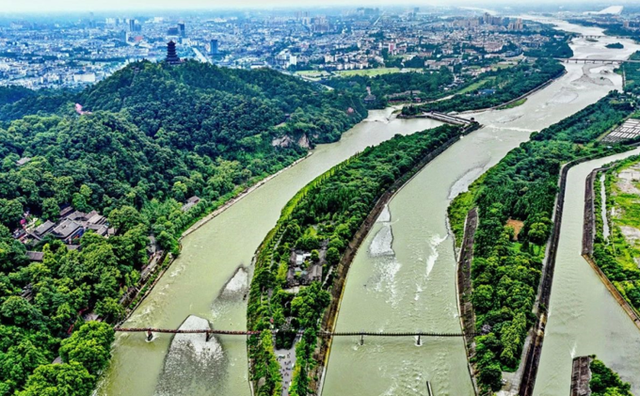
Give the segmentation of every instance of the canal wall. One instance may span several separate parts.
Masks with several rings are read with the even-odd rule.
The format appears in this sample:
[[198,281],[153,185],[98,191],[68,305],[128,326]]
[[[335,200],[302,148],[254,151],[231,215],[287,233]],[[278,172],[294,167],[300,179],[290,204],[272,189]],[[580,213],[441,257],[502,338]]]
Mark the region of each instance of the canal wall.
[[[425,156],[416,166],[393,184],[378,200],[372,210],[363,222],[348,245],[343,256],[337,267],[335,280],[331,290],[332,299],[329,306],[324,313],[320,330],[327,332],[334,332],[349,270],[352,263],[359,249],[384,208],[397,193],[419,173],[425,166],[439,155],[458,141],[462,137],[482,127],[479,123],[473,123],[464,129],[461,134],[448,140],[441,147]],[[310,388],[316,391],[318,395],[322,395],[322,388],[333,338],[323,338],[314,354],[314,359],[319,363],[309,374],[311,381]]]
[[596,210],[594,204],[595,199],[594,190],[594,183],[599,173],[610,168],[596,168],[587,177],[585,183],[585,200],[583,230],[582,247],[582,255],[609,291],[616,301],[640,330],[640,316],[636,311],[604,273],[597,264],[593,256],[596,230],[595,229],[595,220]]
[[591,379],[591,375],[590,364],[593,359],[588,356],[581,356],[573,359],[572,366],[570,396],[590,396],[591,394],[589,383]]
[[[522,382],[519,391],[519,396],[532,396],[536,380],[544,336],[553,279],[553,274],[555,267],[566,192],[567,177],[570,169],[575,166],[610,154],[603,153],[580,158],[563,165],[560,176],[558,193],[554,210],[552,232],[547,247],[546,262],[543,268],[542,281],[539,287],[538,298],[534,307],[534,312],[538,319],[530,334],[531,338],[524,361]],[[584,222],[586,228],[593,228],[594,220],[588,223]],[[594,262],[592,266],[596,272],[601,271]],[[590,212],[593,216],[593,199]],[[640,327],[640,321],[635,321],[636,325]],[[593,185],[591,185],[591,193],[593,196]],[[611,285],[616,292],[615,287]]]
[[478,209],[475,207],[468,212],[465,222],[463,240],[458,260],[457,275],[457,280],[458,310],[462,329],[465,336],[465,347],[467,355],[467,365],[472,382],[475,394],[478,395],[478,390],[474,367],[469,359],[475,355],[475,342],[473,334],[475,333],[475,315],[471,299],[472,292],[471,271],[471,267],[473,259],[473,250],[474,238],[478,222]]
[[594,155],[572,161],[563,166],[560,173],[559,190],[556,200],[553,217],[553,226],[549,242],[547,246],[546,261],[542,273],[542,280],[538,292],[538,298],[534,307],[534,312],[538,320],[530,333],[531,340],[526,351],[524,362],[522,378],[519,390],[519,396],[532,396],[536,380],[544,336],[544,331],[546,324],[554,272],[556,261],[566,190],[567,178],[569,170],[574,166],[587,161],[594,159]]

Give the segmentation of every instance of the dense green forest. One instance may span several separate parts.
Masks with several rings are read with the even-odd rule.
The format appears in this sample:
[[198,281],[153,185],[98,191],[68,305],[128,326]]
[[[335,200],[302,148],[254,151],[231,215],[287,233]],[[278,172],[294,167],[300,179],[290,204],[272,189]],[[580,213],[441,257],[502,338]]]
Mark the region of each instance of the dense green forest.
[[560,38],[556,38],[553,36],[539,48],[535,49],[530,49],[524,52],[525,56],[536,58],[571,58],[574,54],[568,43],[568,35],[565,35]]
[[604,23],[582,20],[584,19],[567,19],[568,22],[589,27],[594,26],[600,27],[604,29],[604,34],[610,36],[628,37],[637,41],[640,40],[640,34],[637,30],[625,28],[621,22]]
[[[140,270],[148,261],[149,234],[154,236],[161,249],[179,254],[177,239],[184,229],[252,184],[306,155],[308,147],[295,143],[304,136],[310,145],[338,140],[341,134],[368,114],[361,101],[348,93],[328,90],[270,70],[242,71],[193,62],[174,67],[162,63],[136,62],[82,92],[50,91],[34,92],[19,88],[0,88],[0,224],[0,377],[0,395],[90,394],[97,376],[108,359],[110,338],[96,333],[95,324],[82,325],[82,313],[93,312],[112,322],[121,319],[125,311],[118,301],[128,289],[140,286]],[[108,239],[89,231],[73,242],[79,248],[71,250],[52,235],[27,247],[14,238],[11,231],[29,222],[58,221],[61,208],[70,205],[81,212],[99,211],[118,232]],[[25,254],[27,249],[43,251],[43,262],[30,262]],[[190,196],[199,196],[201,201],[186,211],[182,206]],[[64,365],[48,365],[60,354]],[[85,113],[77,113],[75,103],[81,104]],[[79,345],[65,349],[73,339]],[[289,144],[271,144],[275,139]]]
[[[594,239],[594,247],[593,258],[596,263],[621,294],[637,312],[640,312],[640,270],[636,261],[637,257],[640,257],[640,249],[632,239],[627,239],[621,230],[621,226],[632,227],[637,230],[640,226],[640,220],[637,202],[640,195],[630,190],[624,191],[617,185],[619,173],[632,166],[636,167],[640,160],[640,156],[634,156],[614,164],[606,173],[605,185],[608,220],[610,227],[610,235],[605,239],[603,232],[603,220],[599,210],[596,211],[596,233]],[[601,194],[601,184],[597,181],[594,185],[594,200],[596,207],[600,208],[602,204]]]
[[[635,95],[640,97],[640,64],[636,63],[623,63],[621,68],[625,75],[625,82],[624,91]],[[628,58],[634,60],[640,60],[640,51],[637,51]]]
[[[475,234],[472,276],[473,293],[470,298],[476,314],[476,330],[483,335],[476,336],[476,353],[472,360],[476,367],[479,385],[484,390],[498,391],[501,387],[502,371],[513,371],[517,369],[527,333],[536,320],[533,309],[541,274],[544,247],[551,233],[554,202],[558,189],[558,179],[562,164],[578,158],[600,155],[624,149],[620,146],[608,148],[594,141],[598,136],[623,121],[634,109],[622,95],[613,90],[608,96],[568,118],[540,132],[533,133],[530,141],[511,151],[496,165],[470,186],[469,191],[456,197],[449,208],[449,217],[458,242],[462,240],[463,225],[466,214],[474,205],[479,209],[479,223]],[[505,225],[509,219],[521,222],[522,227],[517,234],[514,227]]]
[[606,366],[603,362],[599,360],[594,357],[590,365],[591,373],[591,378],[589,385],[591,392],[591,396],[633,396],[630,390],[630,384],[622,382],[619,375]]
[[[274,352],[271,329],[279,329],[276,339],[277,347],[291,347],[293,332],[303,331],[304,335],[296,345],[296,361],[289,395],[301,396],[310,394],[310,371],[317,363],[313,358],[323,313],[331,301],[331,290],[336,268],[351,240],[382,194],[394,185],[398,186],[416,171],[416,165],[427,155],[464,132],[460,127],[442,126],[437,128],[405,136],[398,135],[376,147],[370,147],[317,178],[298,193],[284,208],[275,228],[268,234],[257,253],[256,267],[251,287],[247,314],[249,330],[263,331],[260,337],[254,336],[250,339],[251,379],[265,384],[258,389],[258,395],[281,395],[282,379]],[[305,264],[309,270],[314,265],[322,267],[322,279],[316,279],[296,294],[288,290],[290,280],[287,275],[293,250],[312,254]]]
[[514,67],[500,69],[483,74],[483,83],[478,85],[473,91],[465,93],[459,93],[449,100],[429,103],[423,105],[403,107],[402,114],[409,116],[425,111],[445,112],[474,110],[499,106],[515,99],[559,76],[565,71],[564,67],[555,60],[539,59],[532,63],[522,62]]
[[605,47],[611,49],[623,49],[624,47],[624,45],[618,42],[614,43],[611,43],[606,45]]
[[[393,73],[372,77],[364,76],[334,77],[326,81],[325,84],[334,88],[355,93],[359,97],[364,98],[368,95],[367,86],[376,100],[371,97],[371,102],[366,102],[367,108],[378,109],[385,108],[390,101],[412,102],[418,98],[423,101],[437,99],[448,94],[445,88],[454,82],[454,74],[447,68],[443,66],[440,70],[431,72],[427,71],[421,72]],[[421,67],[425,67],[423,62]]]

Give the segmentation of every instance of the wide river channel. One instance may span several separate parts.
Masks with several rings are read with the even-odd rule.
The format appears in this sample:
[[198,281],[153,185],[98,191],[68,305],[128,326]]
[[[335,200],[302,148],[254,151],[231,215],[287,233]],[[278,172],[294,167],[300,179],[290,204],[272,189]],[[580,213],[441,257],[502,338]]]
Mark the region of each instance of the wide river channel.
[[[621,86],[621,76],[612,73],[612,65],[566,64],[567,74],[531,96],[522,106],[506,110],[490,111],[473,115],[484,127],[461,140],[428,165],[393,198],[385,215],[371,231],[356,257],[350,271],[337,324],[338,331],[415,331],[460,332],[456,305],[454,248],[446,224],[446,210],[452,198],[512,149],[529,138],[530,133],[562,120]],[[398,120],[389,111],[371,111],[369,118],[344,134],[340,142],[319,146],[310,157],[282,173],[184,239],[182,253],[149,296],[123,327],[179,328],[191,314],[203,319],[217,329],[237,330],[246,328],[246,302],[244,298],[250,278],[252,256],[267,232],[275,225],[282,207],[304,185],[328,169],[370,145],[375,145],[398,134],[408,134],[440,125],[432,120]],[[204,336],[182,337],[172,342],[170,335],[160,335],[148,343],[142,334],[118,334],[111,364],[100,383],[97,395],[202,395],[249,396],[246,347],[244,337],[224,336],[205,342]],[[425,381],[430,381],[436,395],[464,396],[473,394],[462,339],[427,339],[418,347],[412,339],[367,339],[362,347],[357,339],[339,338],[334,341],[322,393],[327,396],[426,395]],[[595,43],[577,37],[572,46],[577,57],[626,58],[639,47],[625,40],[602,38]],[[594,29],[562,23],[561,28],[586,34],[594,34]],[[618,41],[624,43],[625,49],[606,49],[604,45]],[[548,380],[564,387],[565,379],[548,375]],[[203,327],[193,316],[184,326]],[[553,325],[554,294],[549,326]],[[550,358],[544,346],[543,363]],[[541,391],[545,395],[558,395],[563,393]],[[558,280],[553,289],[561,287]]]

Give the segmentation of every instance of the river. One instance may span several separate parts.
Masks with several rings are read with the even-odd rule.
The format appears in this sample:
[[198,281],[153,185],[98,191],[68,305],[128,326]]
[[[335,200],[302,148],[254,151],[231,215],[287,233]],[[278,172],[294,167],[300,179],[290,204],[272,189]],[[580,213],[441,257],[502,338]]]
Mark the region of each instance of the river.
[[640,148],[634,151],[588,162],[572,168],[568,174],[566,195],[548,318],[537,380],[534,395],[546,396],[568,394],[571,381],[571,362],[574,357],[595,354],[609,367],[620,374],[623,380],[632,384],[632,392],[638,396],[640,392],[640,332],[603,284],[592,268],[581,256],[585,179],[592,170],[610,162],[640,153]]
[[[367,119],[344,134],[340,142],[318,146],[310,157],[282,173],[185,238],[181,256],[173,264],[149,296],[122,327],[136,327],[177,328],[191,314],[209,320],[216,329],[241,330],[246,328],[246,303],[243,299],[250,277],[243,269],[238,272],[238,266],[249,266],[254,252],[267,233],[275,224],[284,205],[301,188],[320,174],[370,145],[376,145],[398,134],[407,134],[435,127],[442,123],[426,119],[406,120],[396,119],[391,115],[392,109],[384,111],[373,111]],[[160,335],[151,342],[146,342],[142,334],[118,334],[113,352],[112,362],[98,389],[98,395],[249,395],[245,338],[230,336],[219,337],[210,343],[220,343],[222,348],[212,347],[211,353],[197,354],[200,349],[197,343],[179,344],[176,348],[192,349],[194,357],[190,359],[178,354],[167,354],[171,341],[170,335]]]
[[[611,66],[588,66],[567,64],[567,74],[546,88],[530,97],[524,105],[513,109],[487,112],[474,116],[486,127],[464,138],[433,161],[397,194],[389,204],[390,221],[380,221],[364,242],[351,267],[337,323],[337,331],[407,331],[460,332],[460,326],[457,314],[455,283],[456,260],[446,225],[446,211],[451,199],[518,144],[528,139],[530,133],[555,123],[594,102],[615,87],[621,87],[621,78],[610,73]],[[426,381],[430,381],[435,395],[473,395],[467,367],[463,341],[459,339],[426,339],[421,347],[409,339],[369,339],[361,347],[357,337],[351,339],[335,338],[330,356],[323,395],[426,395]],[[605,56],[627,57],[637,46],[625,42],[626,51],[614,52],[603,47],[614,39],[606,39],[593,43],[578,38],[572,47],[578,57]],[[580,27],[563,24],[563,28],[580,31]],[[392,234],[392,239],[382,237]],[[564,393],[548,393],[556,396]]]
[[[454,283],[455,263],[451,239],[445,225],[446,208],[453,197],[518,144],[528,139],[530,133],[557,122],[596,101],[622,82],[620,76],[610,73],[611,66],[566,64],[568,73],[544,89],[531,96],[524,105],[512,109],[486,112],[475,116],[486,127],[467,136],[427,166],[390,203],[391,220],[373,229],[357,256],[351,269],[337,326],[339,330],[414,330],[459,331]],[[246,303],[243,299],[251,273],[237,268],[249,265],[254,251],[276,221],[283,206],[300,188],[321,173],[369,145],[377,144],[399,133],[406,134],[440,125],[432,120],[389,120],[391,110],[370,113],[369,118],[344,134],[341,142],[319,146],[309,158],[281,174],[184,239],[182,254],[124,326],[176,328],[191,314],[209,320],[214,328],[236,330],[246,328]],[[170,335],[162,335],[147,343],[142,334],[119,334],[114,345],[113,359],[98,388],[98,395],[249,395],[245,338],[226,336],[207,343],[181,341],[168,353],[171,342]],[[361,348],[354,339],[336,339],[330,357],[324,395],[423,395],[425,380],[431,380],[436,394],[462,396],[472,393],[462,340],[424,340],[423,346],[415,346],[411,340],[367,340]],[[573,47],[577,54],[628,57],[633,47],[627,45],[624,50],[606,50],[603,44],[619,40],[608,39],[593,43],[578,39]],[[368,252],[376,233],[384,226],[391,227],[393,253],[380,251],[373,258]]]

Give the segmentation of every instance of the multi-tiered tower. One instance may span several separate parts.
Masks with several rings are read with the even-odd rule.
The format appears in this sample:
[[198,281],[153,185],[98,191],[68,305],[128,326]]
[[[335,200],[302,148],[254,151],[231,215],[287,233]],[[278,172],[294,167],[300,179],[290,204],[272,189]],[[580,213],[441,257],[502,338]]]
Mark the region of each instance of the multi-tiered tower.
[[167,52],[166,61],[170,64],[177,64],[182,63],[180,59],[177,55],[175,42],[171,41],[167,43]]

